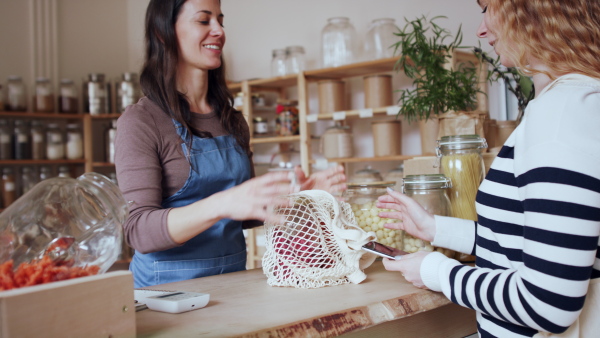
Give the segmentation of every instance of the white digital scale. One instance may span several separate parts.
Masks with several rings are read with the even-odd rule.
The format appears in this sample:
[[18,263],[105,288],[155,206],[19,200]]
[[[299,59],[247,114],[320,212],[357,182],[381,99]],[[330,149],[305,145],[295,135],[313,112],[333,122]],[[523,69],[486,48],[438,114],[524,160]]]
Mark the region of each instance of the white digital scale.
[[206,306],[210,299],[210,295],[206,293],[202,293],[183,291],[170,291],[148,290],[134,290],[134,297],[136,305],[136,311],[140,311],[147,307],[152,310],[156,311],[172,313],[180,313],[202,308]]

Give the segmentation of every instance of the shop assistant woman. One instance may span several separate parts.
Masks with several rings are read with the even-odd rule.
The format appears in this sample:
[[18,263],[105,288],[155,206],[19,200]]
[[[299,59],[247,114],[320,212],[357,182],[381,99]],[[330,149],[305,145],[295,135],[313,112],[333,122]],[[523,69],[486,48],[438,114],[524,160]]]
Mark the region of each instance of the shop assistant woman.
[[[246,246],[241,224],[253,220],[264,221],[269,215],[268,210],[275,202],[277,197],[294,191],[288,172],[271,173],[254,178],[248,126],[241,113],[232,108],[233,97],[226,85],[222,53],[225,42],[224,19],[219,0],[151,0],[147,9],[145,25],[146,43],[145,63],[140,78],[145,97],[136,104],[128,107],[118,121],[116,144],[116,168],[120,187],[126,199],[134,202],[124,229],[126,242],[136,250],[130,266],[136,287],[141,287],[242,270],[246,264]],[[301,172],[299,179],[302,189],[316,188],[333,191],[345,188],[343,169],[338,166],[306,178]]]
[[379,199],[378,207],[394,209],[379,215],[402,221],[388,226],[395,229],[403,229],[438,246],[476,255],[476,267],[464,265],[441,254],[420,252],[406,256],[398,261],[384,260],[385,269],[399,271],[414,285],[442,292],[455,303],[476,310],[479,335],[483,337],[544,337],[555,334],[565,337],[597,337],[600,333],[600,261],[599,257],[600,209],[600,13],[600,0],[478,0],[483,12],[483,21],[477,33],[480,38],[486,39],[500,57],[501,63],[508,67],[518,67],[533,78],[536,91],[536,98],[528,104],[522,121],[505,143],[480,187],[476,199],[478,222],[430,215],[413,200],[403,194],[392,191]]

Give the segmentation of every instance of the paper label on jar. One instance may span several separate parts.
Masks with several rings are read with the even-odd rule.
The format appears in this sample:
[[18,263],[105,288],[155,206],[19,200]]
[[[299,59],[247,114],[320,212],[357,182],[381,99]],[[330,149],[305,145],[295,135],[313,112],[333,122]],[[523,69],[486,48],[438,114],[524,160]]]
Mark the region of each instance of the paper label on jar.
[[43,141],[43,135],[40,133],[33,133],[32,136],[33,143],[42,143]]
[[22,95],[23,93],[23,88],[19,86],[8,86],[8,95]]
[[28,139],[27,135],[23,134],[17,134],[16,141],[17,139],[17,143],[27,143]]
[[50,134],[49,137],[49,142],[54,143],[62,143],[63,139],[62,140],[62,135],[58,134]]
[[361,109],[358,111],[360,119],[361,118],[369,118],[373,117],[373,109],[371,108],[367,108],[369,109]]
[[318,114],[310,114],[306,115],[307,124],[308,123],[313,123],[317,121],[318,119]]
[[334,112],[333,115],[333,120],[336,121],[345,120],[346,118],[346,113],[345,111],[341,111],[339,112]]
[[60,95],[64,97],[76,97],[76,95],[74,89],[70,88],[61,88],[60,91]]
[[396,106],[386,107],[386,114],[388,115],[395,116],[397,115],[399,111],[399,107]]
[[10,143],[10,136],[8,135],[3,134],[1,135],[0,136],[0,143],[5,144],[6,144]]
[[38,96],[49,96],[51,93],[50,89],[46,87],[38,87],[40,88],[36,88],[36,92]]
[[4,187],[5,191],[10,192],[10,191],[14,191],[15,189],[15,183],[13,182],[5,182]]

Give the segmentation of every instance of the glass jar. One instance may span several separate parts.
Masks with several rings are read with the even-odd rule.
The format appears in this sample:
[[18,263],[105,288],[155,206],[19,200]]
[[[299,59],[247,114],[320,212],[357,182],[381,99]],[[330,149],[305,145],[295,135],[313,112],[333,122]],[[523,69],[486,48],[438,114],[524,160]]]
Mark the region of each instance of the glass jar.
[[21,76],[12,75],[14,76],[8,76],[7,91],[6,110],[11,111],[27,111],[27,96],[26,87],[23,81]]
[[21,180],[20,178],[21,185],[21,191],[20,196],[24,195],[25,194],[35,186],[38,182],[38,180],[34,173],[34,172],[31,167],[26,166],[21,168]]
[[367,165],[366,167],[360,170],[356,171],[349,181],[351,183],[362,183],[371,182],[382,181],[383,179],[379,171],[375,170],[371,166]]
[[69,79],[62,79],[60,84],[59,101],[59,113],[78,113],[78,92],[73,80]]
[[297,74],[305,70],[305,52],[303,46],[289,46],[285,48],[286,57],[285,61],[286,67],[286,74]]
[[142,95],[138,77],[137,73],[132,73],[128,72],[122,74],[122,78],[117,84],[117,113],[123,113],[126,107],[130,105],[138,102]]
[[99,273],[103,273],[115,262],[121,251],[122,237],[122,226],[128,215],[128,206],[117,186],[104,176],[96,173],[85,173],[76,179],[72,178],[52,178],[40,182],[23,197],[11,204],[0,216],[0,233],[20,240],[10,241],[0,251],[0,261],[4,262],[13,259],[15,266],[39,258],[47,249],[52,241],[58,238],[64,238],[74,240],[66,249],[64,259],[72,262],[73,266],[88,266],[95,265],[99,267]]
[[388,172],[385,176],[384,179],[387,181],[395,181],[396,183],[397,184],[394,186],[394,190],[401,191],[403,186],[404,172],[404,164],[402,163]]
[[320,151],[325,158],[347,158],[353,156],[353,151],[352,134],[349,127],[337,124],[326,129],[320,139]]
[[66,148],[65,146],[66,154],[66,158],[72,160],[79,159],[83,159],[83,137],[81,127],[78,123],[69,123],[66,127]]
[[90,73],[86,82],[85,80],[83,89],[84,95],[84,111],[93,115],[110,114],[110,84],[105,82],[105,78],[104,74],[96,73]]
[[6,208],[13,203],[16,199],[16,188],[15,179],[12,168],[8,167],[4,167],[2,171],[2,175],[1,180],[2,186],[1,186],[3,206]]
[[40,160],[45,159],[46,152],[45,131],[43,124],[40,120],[33,120],[31,124],[31,158],[35,160]]
[[34,97],[33,102],[34,111],[39,112],[54,112],[54,95],[52,85],[49,79],[45,77],[38,77],[36,80]]
[[[479,186],[483,179],[485,170],[481,150],[487,148],[486,140],[476,135],[457,135],[453,136],[445,136],[438,140],[438,146],[436,150],[437,155],[440,159],[441,172],[452,181],[452,188],[450,188],[448,193],[451,205],[451,216],[476,221],[477,219],[477,214],[475,206],[475,199]],[[464,262],[470,262],[475,260],[474,256],[458,253],[457,259]]]
[[275,49],[272,51],[271,70],[271,77],[283,76],[287,74],[286,63],[286,51],[283,49]]
[[378,242],[399,249],[403,249],[403,239],[404,231],[384,228],[384,224],[397,222],[394,220],[379,217],[379,213],[383,211],[389,211],[391,210],[378,208],[376,204],[378,197],[387,194],[386,188],[394,186],[395,182],[381,181],[376,182],[360,183],[351,183],[347,184],[347,189],[343,194],[344,201],[350,204],[358,225],[362,229],[368,232],[372,231],[376,234]]
[[0,82],[0,111],[3,110],[5,110],[5,102],[3,86]]
[[19,160],[31,159],[31,144],[28,126],[27,121],[23,120],[14,120],[14,149],[13,156],[14,154],[14,159]]
[[51,123],[47,125],[46,136],[47,141],[46,154],[46,158],[49,160],[57,160],[65,158],[65,146],[64,137],[62,132],[57,123]]
[[395,24],[395,20],[391,18],[380,18],[372,21],[365,37],[364,52],[364,56],[365,60],[372,60],[391,57],[394,57],[394,47],[391,46],[397,42],[397,37],[393,34],[400,31],[398,27]]
[[[450,201],[446,190],[452,187],[451,181],[443,175],[439,174],[431,174],[429,175],[409,175],[403,179],[403,187],[402,192],[412,198],[431,214],[443,216],[450,216]],[[412,253],[419,251],[438,251],[450,258],[454,258],[455,252],[449,249],[433,247],[430,242],[417,238],[405,233],[404,238],[404,251]]]
[[327,19],[327,24],[323,29],[321,33],[321,48],[322,64],[324,68],[331,67],[336,67],[357,61],[357,34],[355,28],[350,22],[349,18],[345,17],[335,17]]
[[111,123],[109,127],[106,131],[106,158],[107,162],[111,163],[115,163],[115,140],[117,129],[117,120],[115,119],[110,122]]
[[8,160],[13,159],[12,131],[11,131],[8,120],[4,119],[0,119],[0,160]]
[[276,113],[277,113],[276,124],[276,128],[278,136],[291,136],[299,134],[299,119],[298,114],[297,101],[282,101],[277,105]]
[[268,122],[266,118],[260,117],[254,117],[253,120],[253,125],[254,135],[257,136],[264,135],[268,134]]
[[40,169],[39,181],[43,181],[47,179],[50,179],[52,176],[51,168],[48,166],[41,166]]
[[58,177],[67,178],[71,178],[70,168],[67,166],[63,166],[65,165],[58,167]]

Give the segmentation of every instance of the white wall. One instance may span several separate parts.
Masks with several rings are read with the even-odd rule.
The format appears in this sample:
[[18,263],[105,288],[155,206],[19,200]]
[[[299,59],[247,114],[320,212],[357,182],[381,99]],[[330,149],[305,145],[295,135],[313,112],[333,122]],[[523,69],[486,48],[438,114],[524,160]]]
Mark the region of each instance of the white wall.
[[[356,29],[360,40],[364,37],[372,20],[385,17],[393,18],[398,26],[403,26],[406,18],[410,20],[423,15],[430,17],[441,15],[448,17],[437,22],[454,33],[462,23],[464,45],[476,46],[478,42],[475,32],[482,17],[475,0],[233,0],[222,0],[227,38],[224,54],[228,69],[228,79],[235,81],[270,76],[271,50],[292,45],[305,46],[307,69],[314,69],[320,67],[320,43],[321,31],[326,24],[327,18],[338,16],[347,16]],[[31,27],[32,9],[54,4],[57,35],[56,42],[58,51],[53,58],[54,67],[50,67],[55,86],[63,78],[70,78],[79,82],[91,72],[103,72],[112,80],[125,71],[139,72],[143,59],[144,17],[148,0],[0,0],[0,83],[5,84],[7,76],[14,74],[22,75],[30,89],[36,76],[50,74],[34,74],[36,67],[32,65],[40,58],[32,39],[35,34]],[[418,133],[415,128],[404,124],[403,152],[407,154],[419,154]],[[364,155],[365,149],[370,149],[369,126],[361,126],[356,132],[358,156]],[[348,91],[354,106],[360,107],[362,98],[360,85],[350,82]],[[492,116],[496,115],[497,98],[494,94],[489,98]],[[397,89],[411,84],[400,78],[393,81]],[[317,103],[313,98],[309,104],[312,113],[316,110]],[[486,43],[482,42],[485,50],[490,50]],[[315,92],[312,88],[310,94],[315,97]]]

